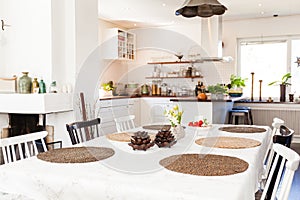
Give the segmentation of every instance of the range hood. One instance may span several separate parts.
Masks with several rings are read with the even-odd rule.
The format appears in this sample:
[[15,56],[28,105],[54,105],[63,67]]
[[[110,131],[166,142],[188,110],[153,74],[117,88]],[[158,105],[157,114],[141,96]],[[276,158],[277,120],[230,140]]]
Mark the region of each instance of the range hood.
[[191,17],[199,16],[201,21],[201,45],[202,49],[206,52],[206,55],[201,55],[201,59],[196,60],[196,62],[215,62],[219,61],[228,62],[233,59],[230,57],[222,57],[222,14],[228,9],[216,0],[187,0],[183,7],[175,12],[176,15],[181,15],[188,18]]

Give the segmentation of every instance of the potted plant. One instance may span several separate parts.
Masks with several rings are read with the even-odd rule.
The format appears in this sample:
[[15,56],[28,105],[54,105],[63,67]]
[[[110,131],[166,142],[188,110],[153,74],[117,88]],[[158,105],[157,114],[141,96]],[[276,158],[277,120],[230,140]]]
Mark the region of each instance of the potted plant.
[[246,82],[247,78],[244,78],[244,79],[239,76],[236,76],[232,74],[230,78],[230,84],[227,85],[228,89],[229,89],[228,94],[232,97],[241,97],[243,93],[243,87],[247,86],[245,84],[245,80]]
[[207,88],[209,92],[210,94],[211,92],[211,100],[223,100],[224,98],[224,94],[226,91],[225,87],[224,86],[220,84],[215,84],[217,85],[211,85],[207,87],[209,88]]
[[282,76],[281,80],[274,81],[268,84],[269,86],[274,85],[280,85],[280,102],[285,102],[286,98],[286,88],[289,84],[290,85],[292,84],[288,82],[291,77],[291,73],[287,73]]
[[112,96],[112,93],[114,89],[113,82],[114,81],[110,81],[106,83],[102,83],[101,86],[101,87],[99,91],[99,96],[101,97]]

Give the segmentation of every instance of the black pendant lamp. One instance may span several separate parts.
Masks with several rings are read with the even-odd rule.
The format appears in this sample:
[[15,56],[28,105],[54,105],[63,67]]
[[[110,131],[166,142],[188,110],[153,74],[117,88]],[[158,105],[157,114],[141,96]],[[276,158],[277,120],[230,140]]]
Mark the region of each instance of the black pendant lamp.
[[214,15],[220,15],[224,14],[227,9],[227,8],[216,0],[190,0],[184,7],[177,10],[176,10],[175,14],[178,16],[179,15],[181,15],[188,18],[199,16],[200,17],[210,17]]

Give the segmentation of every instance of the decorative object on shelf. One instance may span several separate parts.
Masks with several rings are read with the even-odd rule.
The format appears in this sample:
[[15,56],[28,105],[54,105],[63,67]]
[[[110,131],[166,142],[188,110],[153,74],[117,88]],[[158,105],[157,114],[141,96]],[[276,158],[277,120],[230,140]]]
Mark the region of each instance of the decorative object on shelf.
[[39,83],[39,93],[46,93],[46,87],[45,83],[41,77],[41,79]]
[[165,129],[163,129],[159,131],[156,135],[154,141],[155,143],[159,148],[164,147],[169,147],[169,148],[176,143],[176,140],[174,136],[171,131],[172,130]]
[[145,84],[141,86],[141,94],[144,95],[149,95],[150,91],[149,93],[149,86],[146,84]]
[[297,63],[297,67],[299,67],[300,65],[300,57],[297,57],[297,59],[295,63]]
[[142,150],[146,151],[149,148],[153,146],[154,146],[154,142],[151,142],[151,139],[147,132],[143,131],[137,131],[139,132],[135,132],[133,136],[131,138],[131,142],[127,144],[133,148],[133,150]]
[[228,92],[229,96],[234,97],[241,97],[243,93],[243,87],[245,87],[245,82],[247,79],[248,78],[242,79],[241,77],[237,76],[236,76],[232,74],[230,78],[230,84],[228,84],[229,91]]
[[52,82],[49,88],[49,93],[57,93],[58,91],[56,84],[56,81],[52,81]]
[[262,101],[262,80],[259,80],[259,101]]
[[220,84],[215,84],[217,85],[212,85],[208,86],[208,90],[211,94],[211,100],[223,100],[224,98],[224,94],[226,91],[225,87],[224,86]]
[[268,84],[269,86],[274,85],[278,85],[279,83],[280,87],[280,102],[285,102],[286,100],[286,87],[289,85],[291,85],[291,83],[288,83],[289,79],[292,77],[291,74],[292,73],[286,73],[286,74],[282,76],[281,80],[275,81],[272,82]]
[[28,75],[29,72],[22,72],[23,74],[23,76],[19,78],[19,93],[24,93],[22,94],[31,93],[32,87],[32,80]]
[[289,102],[294,102],[294,94],[289,94]]
[[183,58],[183,54],[180,52],[179,52],[176,54],[175,55],[179,60],[180,63],[182,58]]
[[177,140],[183,138],[185,136],[185,132],[182,126],[181,127],[181,122],[183,113],[182,109],[181,111],[178,105],[176,105],[172,107],[172,109],[164,111],[164,115],[168,118],[171,124],[171,129],[170,129],[172,133],[173,133]]
[[253,93],[254,89],[254,72],[251,72],[251,101],[254,101]]
[[37,78],[33,78],[35,79],[32,81],[32,93],[39,93],[39,84],[37,80]]

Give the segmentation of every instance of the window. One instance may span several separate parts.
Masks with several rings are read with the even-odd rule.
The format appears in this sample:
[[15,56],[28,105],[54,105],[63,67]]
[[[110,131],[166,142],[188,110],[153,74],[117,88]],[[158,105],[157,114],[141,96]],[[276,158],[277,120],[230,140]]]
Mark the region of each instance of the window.
[[253,39],[243,39],[239,40],[239,53],[238,74],[243,78],[247,77],[248,79],[247,84],[244,90],[244,96],[251,97],[251,72],[254,72],[254,84],[253,95],[256,100],[259,96],[259,80],[262,80],[262,98],[272,97],[276,99],[279,98],[279,86],[268,86],[269,83],[277,80],[281,80],[281,77],[288,72],[292,72],[292,78],[291,80],[292,86],[287,88],[287,93],[296,93],[300,94],[300,67],[298,68],[296,62],[296,57],[300,57],[300,40],[293,37],[284,37],[280,38],[271,38],[263,39],[259,38]]

